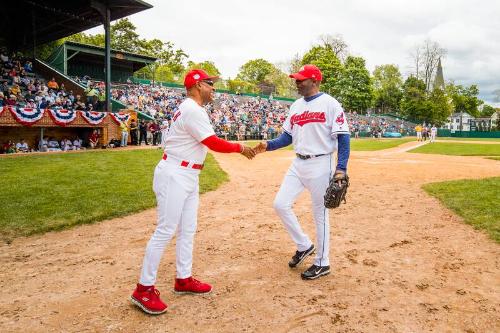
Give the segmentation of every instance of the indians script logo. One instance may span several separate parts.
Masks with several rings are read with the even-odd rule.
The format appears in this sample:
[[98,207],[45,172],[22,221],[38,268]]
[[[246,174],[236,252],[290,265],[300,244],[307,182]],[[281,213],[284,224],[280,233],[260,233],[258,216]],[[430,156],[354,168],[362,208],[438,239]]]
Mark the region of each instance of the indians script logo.
[[344,118],[344,112],[340,112],[342,113],[336,118],[336,123],[339,125],[343,125],[345,121]]
[[305,111],[304,113],[300,114],[296,114],[292,116],[290,121],[291,123],[291,129],[296,124],[300,126],[302,126],[308,123],[316,122],[323,123],[326,121],[325,114],[324,112],[315,112]]

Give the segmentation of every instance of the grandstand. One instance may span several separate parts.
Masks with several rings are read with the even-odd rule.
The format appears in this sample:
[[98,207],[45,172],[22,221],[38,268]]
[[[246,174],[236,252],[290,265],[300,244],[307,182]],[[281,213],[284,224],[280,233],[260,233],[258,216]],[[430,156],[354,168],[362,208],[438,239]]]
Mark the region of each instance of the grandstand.
[[[38,1],[20,0],[9,4],[2,9],[2,15],[0,39],[1,61],[0,65],[2,89],[0,96],[0,142],[8,144],[9,141],[25,138],[30,147],[36,147],[45,135],[54,135],[60,139],[77,137],[85,139],[97,129],[102,143],[118,135],[118,125],[121,120],[137,117],[135,113],[130,111],[114,114],[100,113],[94,111],[111,111],[110,91],[111,73],[111,54],[109,39],[110,22],[152,7],[141,0],[97,0],[93,1],[79,0],[64,2],[53,0]],[[106,39],[106,46],[101,52],[104,71],[104,82],[85,86],[36,58],[37,46],[104,24]],[[23,22],[23,29],[11,29],[19,23]],[[115,112],[126,106],[118,104]],[[115,53],[115,58],[121,56]],[[30,19],[26,20],[28,14]]]
[[[100,133],[102,145],[118,136],[119,119],[140,119],[153,122],[160,122],[171,117],[185,96],[182,86],[171,84],[145,84],[132,82],[134,72],[154,62],[156,58],[110,49],[108,42],[104,48],[66,41],[55,50],[45,63],[36,57],[36,48],[38,44],[51,41],[103,24],[109,37],[109,20],[120,18],[152,7],[141,1],[126,0],[104,1],[73,1],[71,5],[49,0],[40,3],[22,0],[7,9],[5,19],[1,24],[5,25],[21,19],[20,13],[31,13],[33,20],[27,23],[27,28],[0,36],[1,57],[0,66],[2,89],[0,97],[0,142],[27,140],[30,147],[37,149],[44,136],[53,136],[59,140],[66,138],[79,138],[86,142],[95,128]],[[220,136],[232,140],[265,139],[276,137],[281,131],[281,125],[285,119],[292,100],[288,99],[234,94],[224,91],[218,93],[215,103],[208,107],[216,133]],[[380,137],[392,132],[401,135],[413,134],[414,124],[392,117],[380,117],[376,115],[361,115],[347,114],[351,124],[351,131],[358,136]],[[119,115],[106,118],[105,111],[122,111]],[[56,22],[66,22],[62,26]]]

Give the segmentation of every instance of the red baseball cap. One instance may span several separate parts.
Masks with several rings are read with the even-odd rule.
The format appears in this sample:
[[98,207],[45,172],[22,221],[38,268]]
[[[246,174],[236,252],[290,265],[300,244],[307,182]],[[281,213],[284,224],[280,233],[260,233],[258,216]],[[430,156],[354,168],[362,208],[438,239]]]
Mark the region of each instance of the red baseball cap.
[[289,75],[290,78],[295,78],[293,79],[300,80],[313,79],[317,81],[322,81],[322,74],[318,67],[314,66],[316,65],[307,64],[307,65],[302,66],[298,72]]
[[215,81],[220,78],[217,76],[210,76],[204,71],[200,69],[193,69],[186,74],[184,81],[184,86],[188,89],[195,85],[197,82],[205,80],[211,80]]

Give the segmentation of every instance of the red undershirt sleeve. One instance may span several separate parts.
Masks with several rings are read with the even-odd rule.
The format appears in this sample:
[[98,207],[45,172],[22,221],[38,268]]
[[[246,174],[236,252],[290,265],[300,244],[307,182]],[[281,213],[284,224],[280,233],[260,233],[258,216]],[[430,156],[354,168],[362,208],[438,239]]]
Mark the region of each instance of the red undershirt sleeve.
[[216,152],[227,153],[237,153],[241,152],[241,145],[237,143],[232,143],[217,137],[215,134],[204,139],[201,143],[208,147],[211,151],[212,150]]

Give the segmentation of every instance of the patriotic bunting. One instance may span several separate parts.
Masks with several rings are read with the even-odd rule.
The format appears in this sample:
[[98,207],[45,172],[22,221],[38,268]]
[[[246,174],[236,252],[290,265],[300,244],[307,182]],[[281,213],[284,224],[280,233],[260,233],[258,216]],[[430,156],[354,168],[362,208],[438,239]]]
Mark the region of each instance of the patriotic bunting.
[[26,126],[30,126],[34,124],[42,118],[44,114],[45,109],[40,109],[13,107],[9,106],[8,108],[11,113],[16,120],[18,122]]
[[[43,118],[45,112],[47,112],[55,124],[62,126],[66,126],[76,120],[78,112],[89,125],[99,125],[106,117],[109,112],[81,111],[62,109],[46,109],[26,108],[10,106],[0,107],[0,115],[6,110],[8,109],[18,123],[27,126],[31,126]],[[111,117],[119,126],[121,122],[127,122],[131,117],[129,113],[120,112],[116,113],[110,113]]]
[[60,126],[65,126],[71,123],[75,120],[77,116],[77,112],[73,110],[57,109],[49,109],[49,114],[55,123]]
[[81,116],[83,117],[86,122],[92,125],[96,125],[101,123],[103,121],[107,114],[106,112],[83,111],[82,111],[80,111]]
[[127,122],[129,119],[130,118],[130,114],[129,113],[119,112],[117,113],[110,113],[110,115],[115,122],[116,122],[119,126],[122,121]]

